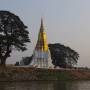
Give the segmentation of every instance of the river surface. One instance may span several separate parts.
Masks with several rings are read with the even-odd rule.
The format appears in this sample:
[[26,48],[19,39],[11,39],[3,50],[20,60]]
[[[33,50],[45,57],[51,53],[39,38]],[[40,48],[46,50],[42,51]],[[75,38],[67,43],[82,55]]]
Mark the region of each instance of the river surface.
[[0,82],[0,90],[90,90],[90,81],[30,81],[28,82]]

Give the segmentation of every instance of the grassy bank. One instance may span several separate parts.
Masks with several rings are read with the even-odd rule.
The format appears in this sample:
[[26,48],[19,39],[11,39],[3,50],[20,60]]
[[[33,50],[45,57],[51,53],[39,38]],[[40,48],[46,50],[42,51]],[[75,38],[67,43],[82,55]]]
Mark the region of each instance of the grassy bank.
[[0,68],[0,81],[18,81],[33,80],[90,80],[90,70],[86,70],[74,69],[42,69],[38,68],[24,67],[20,67],[8,66],[5,68]]

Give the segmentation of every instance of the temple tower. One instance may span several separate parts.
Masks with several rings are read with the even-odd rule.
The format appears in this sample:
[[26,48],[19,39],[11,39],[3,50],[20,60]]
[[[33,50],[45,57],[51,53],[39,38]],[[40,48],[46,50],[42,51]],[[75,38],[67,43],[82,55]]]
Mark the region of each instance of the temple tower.
[[52,65],[51,61],[52,63],[51,57],[48,46],[46,38],[46,34],[44,30],[43,21],[42,17],[41,19],[41,22],[40,31],[39,31],[37,43],[35,49],[33,53],[33,57],[32,62],[31,64],[36,67],[41,68],[47,68],[51,66]]

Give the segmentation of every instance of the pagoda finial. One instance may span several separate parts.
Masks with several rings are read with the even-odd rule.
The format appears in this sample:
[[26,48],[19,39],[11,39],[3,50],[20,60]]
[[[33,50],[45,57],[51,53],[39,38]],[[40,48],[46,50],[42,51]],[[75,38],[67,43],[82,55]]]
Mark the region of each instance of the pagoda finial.
[[41,17],[41,24],[43,24],[43,17]]
[[41,25],[40,30],[44,30],[43,19],[43,17],[41,17]]

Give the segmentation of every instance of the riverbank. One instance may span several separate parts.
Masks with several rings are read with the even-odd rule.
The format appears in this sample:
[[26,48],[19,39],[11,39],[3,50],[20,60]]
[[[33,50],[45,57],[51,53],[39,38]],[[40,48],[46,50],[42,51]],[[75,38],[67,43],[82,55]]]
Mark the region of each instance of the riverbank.
[[37,80],[90,80],[90,70],[73,69],[42,69],[38,68],[24,67],[7,66],[6,68],[0,68],[0,81],[22,81]]

